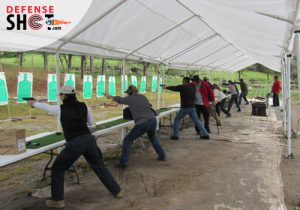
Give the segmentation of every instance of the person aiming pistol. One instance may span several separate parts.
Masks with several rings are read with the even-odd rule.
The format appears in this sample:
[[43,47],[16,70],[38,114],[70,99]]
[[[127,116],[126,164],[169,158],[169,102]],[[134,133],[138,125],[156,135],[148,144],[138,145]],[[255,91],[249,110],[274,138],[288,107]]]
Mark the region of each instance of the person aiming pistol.
[[93,121],[91,113],[85,103],[77,101],[74,89],[72,86],[62,86],[60,90],[59,97],[63,104],[61,105],[51,105],[44,103],[39,103],[34,100],[28,100],[28,103],[33,107],[39,108],[55,114],[59,116],[66,141],[65,147],[57,157],[54,162],[51,168],[51,199],[46,200],[45,206],[52,208],[65,208],[64,195],[64,172],[69,169],[78,158],[83,155],[100,180],[105,186],[115,197],[120,198],[124,196],[119,185],[109,171],[104,165],[102,161],[102,155],[100,150],[97,146],[95,138],[91,133],[88,127],[92,125]]

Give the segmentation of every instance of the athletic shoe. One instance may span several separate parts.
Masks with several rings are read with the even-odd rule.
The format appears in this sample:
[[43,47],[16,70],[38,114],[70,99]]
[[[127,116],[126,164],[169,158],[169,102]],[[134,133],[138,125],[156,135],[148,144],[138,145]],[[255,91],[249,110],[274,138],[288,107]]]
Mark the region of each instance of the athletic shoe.
[[122,191],[121,191],[115,195],[113,195],[117,198],[123,198],[124,196]]
[[200,139],[207,140],[211,139],[210,138],[209,134],[208,136],[200,136]]
[[127,165],[122,164],[118,163],[120,164],[116,164],[115,167],[121,169],[126,169],[127,167]]
[[56,201],[57,200],[47,199],[45,202],[45,206],[49,208],[56,208],[60,209],[65,208],[65,204],[64,200]]
[[227,116],[226,114],[226,118],[231,117],[231,116],[230,112]]
[[166,161],[168,159],[165,157],[158,157],[157,160],[160,161]]
[[170,139],[173,140],[178,141],[179,139],[179,137],[173,136],[171,136]]

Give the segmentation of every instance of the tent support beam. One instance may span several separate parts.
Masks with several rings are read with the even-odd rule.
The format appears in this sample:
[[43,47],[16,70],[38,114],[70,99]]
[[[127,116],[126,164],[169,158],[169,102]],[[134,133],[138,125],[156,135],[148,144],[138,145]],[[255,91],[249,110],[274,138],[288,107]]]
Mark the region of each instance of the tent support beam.
[[161,71],[160,73],[161,67],[161,65],[157,65],[158,82],[157,95],[157,104],[156,106],[158,110],[160,107],[160,95],[161,97],[160,90],[160,78],[162,78]]
[[232,44],[226,44],[226,45],[218,49],[207,55],[203,57],[188,65],[187,68],[188,68],[193,65],[211,56],[212,55],[213,55],[218,52],[222,50],[231,45]]
[[292,151],[291,144],[292,144],[291,139],[291,103],[291,92],[290,75],[290,63],[292,55],[290,54],[286,56],[286,70],[287,76],[286,74],[287,88],[287,93],[288,91],[287,98],[287,107],[288,113],[287,119],[288,117],[287,124],[287,135],[288,145],[286,158],[294,158]]
[[[70,43],[79,44],[85,46],[93,47],[94,48],[101,49],[109,51],[118,53],[126,55],[124,54],[128,53],[123,51],[107,47],[94,43],[86,42],[76,41],[72,40],[74,41],[67,42]],[[142,59],[144,59],[146,60],[153,63],[160,63],[159,61],[146,56],[141,55],[137,55]],[[109,59],[112,58],[123,60],[124,58],[125,57],[117,56],[101,56],[101,57]],[[56,49],[49,47],[47,48],[43,48],[43,49],[51,52]],[[68,50],[67,49],[67,53],[78,54],[84,54],[86,53],[81,53],[75,52]],[[99,56],[99,54],[88,54],[90,55]],[[131,59],[125,59],[127,60],[131,60]],[[62,51],[63,53],[63,50],[59,50]],[[136,58],[135,61],[137,60]]]
[[179,23],[172,27],[155,37],[149,41],[140,46],[129,53],[125,56],[125,59],[129,56],[135,53],[141,49],[152,43],[160,38],[174,30],[190,20],[196,16],[194,15],[193,15]]
[[287,121],[286,104],[286,80],[285,82],[286,78],[286,67],[284,62],[282,59],[282,67],[283,65],[282,74],[282,102],[283,118],[283,135],[286,135],[286,131],[287,127],[286,126]]
[[59,45],[58,50],[59,50],[66,44],[70,41],[77,37],[80,34],[98,22],[108,15],[124,3],[126,2],[126,0],[122,0],[116,4],[108,10],[103,14],[102,14],[98,17],[92,21],[87,25],[80,30],[69,38],[67,40],[63,41],[63,43]]
[[297,70],[298,86],[299,102],[300,105],[300,30],[297,31],[295,31],[295,35],[296,51],[297,66]]
[[162,62],[165,63],[171,62],[173,60],[185,54],[199,46],[212,39],[218,36],[217,34],[214,34],[200,41],[195,44],[194,44],[174,55],[163,60]]
[[293,24],[293,22],[287,19],[281,17],[268,14],[260,12],[255,12],[258,14],[269,17],[282,21],[292,24]]
[[[124,58],[122,64],[121,79],[121,90],[122,94],[121,94],[124,98],[125,93],[124,95],[124,83],[125,79],[126,65],[126,61]],[[124,137],[125,137],[126,131],[125,133],[125,129],[126,128],[122,127],[121,134],[121,138],[120,142],[122,142]],[[121,116],[123,113],[123,111],[125,107],[123,103],[122,108]]]
[[[60,89],[60,61],[59,57],[60,55],[59,51],[56,51],[55,53],[56,69],[56,75],[57,89],[57,93],[59,93]],[[57,116],[57,125],[56,132],[62,132],[62,130],[60,120],[60,116]],[[59,94],[57,94],[57,105],[61,105],[59,104],[61,103]]]

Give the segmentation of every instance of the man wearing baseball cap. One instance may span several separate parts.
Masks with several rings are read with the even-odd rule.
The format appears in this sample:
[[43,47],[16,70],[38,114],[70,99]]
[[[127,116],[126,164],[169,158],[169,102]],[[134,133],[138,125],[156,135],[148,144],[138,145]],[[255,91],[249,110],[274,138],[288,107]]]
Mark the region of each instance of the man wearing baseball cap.
[[166,154],[159,141],[155,134],[157,125],[157,121],[153,110],[148,100],[144,95],[138,94],[138,89],[134,85],[130,85],[125,92],[129,95],[125,97],[116,96],[115,97],[108,95],[107,96],[108,99],[112,99],[116,102],[120,104],[124,104],[128,105],[135,123],[135,125],[128,134],[124,137],[123,144],[122,155],[119,164],[115,166],[123,169],[128,166],[129,159],[130,155],[131,146],[134,140],[140,137],[145,133],[147,133],[149,139],[152,145],[158,156],[156,160],[162,161],[166,160]]
[[190,82],[190,78],[185,76],[182,80],[182,85],[163,87],[165,89],[177,92],[181,93],[180,94],[180,109],[175,118],[174,117],[173,136],[170,137],[171,140],[179,140],[179,129],[180,121],[187,115],[189,115],[192,120],[193,120],[199,131],[200,137],[200,138],[205,140],[209,140],[210,138],[209,134],[197,116],[195,106],[195,91],[196,93],[195,87],[192,86]]
[[83,155],[100,180],[113,195],[119,198],[123,197],[123,195],[120,187],[112,175],[102,162],[102,155],[100,150],[97,146],[95,138],[91,133],[88,126],[92,126],[93,121],[91,113],[85,103],[77,101],[75,92],[73,86],[62,86],[59,93],[60,100],[62,101],[62,105],[51,105],[44,103],[39,103],[34,100],[29,100],[28,103],[33,107],[39,108],[58,115],[60,119],[64,134],[67,143],[61,153],[58,155],[51,168],[51,199],[46,200],[45,205],[51,208],[65,208],[64,195],[64,172],[69,169],[78,158]]

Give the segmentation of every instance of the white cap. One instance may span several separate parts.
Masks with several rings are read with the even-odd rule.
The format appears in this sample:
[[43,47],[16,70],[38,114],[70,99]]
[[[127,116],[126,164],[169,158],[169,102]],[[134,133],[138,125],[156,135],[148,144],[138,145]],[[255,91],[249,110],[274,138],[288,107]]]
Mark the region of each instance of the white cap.
[[60,93],[65,94],[75,94],[75,91],[73,87],[71,86],[62,86],[60,89]]

